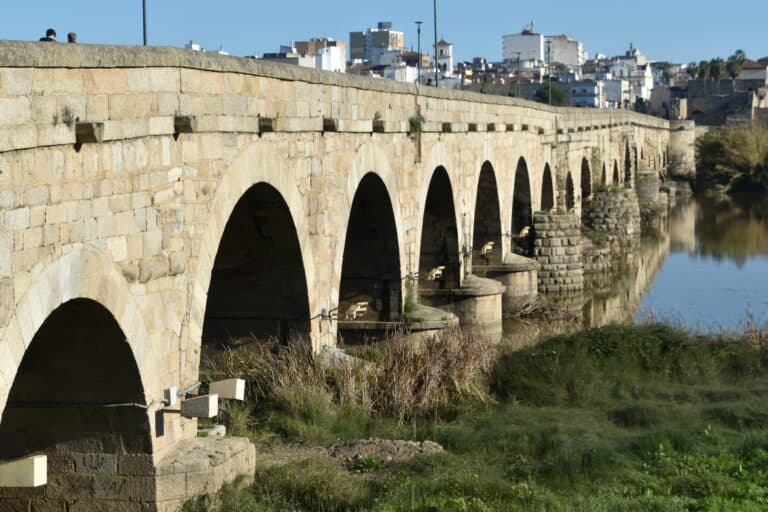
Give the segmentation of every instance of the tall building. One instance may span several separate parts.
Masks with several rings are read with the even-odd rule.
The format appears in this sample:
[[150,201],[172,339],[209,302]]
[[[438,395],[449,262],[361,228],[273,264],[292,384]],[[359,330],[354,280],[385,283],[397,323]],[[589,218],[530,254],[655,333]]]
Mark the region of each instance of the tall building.
[[517,34],[507,35],[503,36],[503,60],[506,62],[519,61],[525,61],[544,62],[544,36],[533,31],[533,22]]
[[405,37],[403,32],[397,31],[392,31],[392,22],[378,22],[377,28],[370,28],[365,31],[359,32],[350,32],[350,60],[367,60],[373,62],[377,60],[382,54],[391,51],[403,51],[405,47]]
[[552,63],[560,63],[572,69],[579,68],[587,59],[587,55],[583,48],[582,43],[564,34],[563,35],[545,36],[545,45],[549,45],[551,54],[549,56]]

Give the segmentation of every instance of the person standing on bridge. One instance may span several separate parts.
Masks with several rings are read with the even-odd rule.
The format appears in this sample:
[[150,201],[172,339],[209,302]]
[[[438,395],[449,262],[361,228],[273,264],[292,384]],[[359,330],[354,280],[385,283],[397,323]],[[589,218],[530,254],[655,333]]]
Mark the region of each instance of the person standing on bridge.
[[77,44],[77,34],[74,32],[69,32],[67,35],[68,44],[69,43]]
[[49,28],[46,32],[45,36],[41,37],[39,41],[44,42],[56,42],[56,33],[54,29],[53,28]]

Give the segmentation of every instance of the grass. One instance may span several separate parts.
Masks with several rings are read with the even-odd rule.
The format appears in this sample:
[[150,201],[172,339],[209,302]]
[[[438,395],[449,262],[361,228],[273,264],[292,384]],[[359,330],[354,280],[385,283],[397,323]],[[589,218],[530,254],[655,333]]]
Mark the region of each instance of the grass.
[[[429,396],[441,397],[400,417],[374,398],[372,408],[342,400],[331,390],[338,389],[338,376],[324,375],[331,382],[325,392],[293,390],[252,411],[253,422],[279,440],[313,443],[370,436],[432,440],[442,444],[447,452],[408,463],[385,464],[373,457],[348,470],[323,456],[257,469],[256,483],[244,489],[229,488],[217,505],[189,504],[188,510],[216,510],[375,511],[768,511],[768,341],[760,331],[743,336],[694,336],[666,326],[650,325],[634,327],[613,326],[549,338],[537,346],[500,354],[493,366],[475,365],[471,381],[476,387],[478,374],[487,377],[482,401],[447,378],[434,381],[446,390]],[[361,349],[361,356],[392,371],[394,358],[413,369],[419,365],[403,362],[403,354],[386,345]],[[471,345],[458,343],[452,360],[464,360]]]

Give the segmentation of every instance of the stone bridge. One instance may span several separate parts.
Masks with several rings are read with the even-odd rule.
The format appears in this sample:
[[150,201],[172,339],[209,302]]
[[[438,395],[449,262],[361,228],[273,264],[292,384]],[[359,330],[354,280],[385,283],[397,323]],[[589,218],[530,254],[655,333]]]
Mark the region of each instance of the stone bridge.
[[[163,403],[165,389],[184,390],[197,383],[202,349],[241,335],[301,337],[317,351],[336,344],[340,336],[383,331],[409,322],[414,330],[430,330],[457,322],[498,335],[502,307],[522,294],[575,290],[583,286],[581,248],[570,239],[579,236],[581,207],[596,191],[634,187],[640,173],[690,172],[692,127],[629,112],[559,108],[508,98],[442,90],[177,49],[0,42],[0,460],[47,453],[48,486],[0,489],[0,511],[41,505],[79,510],[118,508],[122,510],[174,509],[187,497],[212,492],[253,465],[253,447],[236,439],[196,440],[197,422]],[[194,453],[209,453],[206,464],[194,463]]]

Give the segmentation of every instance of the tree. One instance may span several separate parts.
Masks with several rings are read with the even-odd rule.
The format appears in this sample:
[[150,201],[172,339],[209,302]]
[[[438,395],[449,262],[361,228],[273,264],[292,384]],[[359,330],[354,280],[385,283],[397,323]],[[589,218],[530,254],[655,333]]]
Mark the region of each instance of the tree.
[[701,61],[700,61],[697,67],[698,77],[700,79],[707,79],[709,74],[709,64],[707,61],[703,60]]
[[725,69],[725,61],[721,58],[715,58],[710,61],[709,66],[709,75],[712,80],[715,81],[717,94],[719,94],[719,81],[722,77],[724,73]]
[[686,72],[690,75],[691,79],[695,79],[697,77],[699,69],[697,63],[692,61],[687,65]]
[[[551,90],[551,105],[564,106],[568,105],[568,99],[566,93],[559,87],[552,85]],[[549,88],[548,84],[545,84],[539,87],[534,96],[535,100],[542,103],[549,103]]]
[[726,70],[731,79],[735,80],[741,72],[746,56],[743,50],[739,49],[734,52],[728,59],[726,65]]

